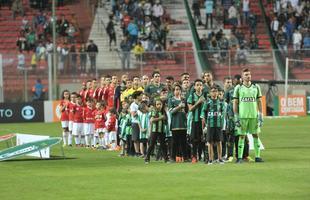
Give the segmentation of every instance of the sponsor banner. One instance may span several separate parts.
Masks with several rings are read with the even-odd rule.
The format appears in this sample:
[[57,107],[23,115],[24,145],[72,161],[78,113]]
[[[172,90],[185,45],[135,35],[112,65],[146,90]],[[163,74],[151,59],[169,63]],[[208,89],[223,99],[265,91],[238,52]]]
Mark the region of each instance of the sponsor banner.
[[60,104],[61,101],[53,101],[53,122],[60,122],[61,117]]
[[[22,145],[26,143],[38,141],[42,140],[47,139],[50,137],[48,136],[37,135],[25,134],[18,134],[17,132],[16,137],[16,146]],[[50,147],[41,150],[41,156],[40,155],[40,153],[38,152],[30,154],[27,154],[27,156],[39,157],[45,158],[49,158],[50,156]]]
[[44,149],[52,146],[61,142],[61,138],[50,138],[48,139],[32,142],[26,143],[21,145],[9,148],[2,151],[0,151],[0,161],[1,161],[12,159],[21,156],[36,152],[40,151]]
[[288,95],[287,101],[287,105],[286,106],[286,101],[284,96],[279,96],[279,114],[280,116],[289,115],[305,116],[306,114],[306,97],[303,95]]
[[262,96],[261,101],[262,99],[262,110],[263,116],[267,116],[267,111],[266,100],[266,96]]
[[45,122],[60,122],[61,113],[60,110],[60,102],[62,101],[45,101],[44,104],[44,110]]
[[8,140],[13,138],[17,135],[15,134],[8,134],[6,135],[0,136],[0,142]]
[[24,122],[44,122],[44,111],[43,102],[34,102],[30,103],[0,103],[0,123],[5,123]]

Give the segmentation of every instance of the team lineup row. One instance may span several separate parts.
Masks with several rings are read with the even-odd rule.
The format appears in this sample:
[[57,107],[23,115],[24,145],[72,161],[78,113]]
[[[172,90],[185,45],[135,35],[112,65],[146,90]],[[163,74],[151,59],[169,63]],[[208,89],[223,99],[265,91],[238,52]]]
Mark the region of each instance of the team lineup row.
[[202,80],[197,78],[191,86],[188,73],[181,74],[181,82],[174,82],[173,77],[167,77],[165,85],[160,82],[160,72],[154,72],[150,84],[147,76],[143,76],[141,81],[139,77],[133,77],[131,81],[123,77],[119,85],[116,76],[107,76],[101,79],[101,87],[95,87],[95,80],[88,81],[79,93],[64,91],[60,105],[62,113],[61,117],[64,140],[64,144],[72,145],[72,135],[77,146],[84,145],[95,148],[115,150],[121,148],[121,156],[132,155],[143,157],[146,163],[150,163],[150,157],[156,152],[156,159],[162,158],[167,162],[180,162],[189,161],[195,163],[202,159],[209,164],[216,162],[223,164],[225,160],[232,161],[233,157],[237,157],[237,164],[249,159],[247,134],[251,133],[253,137],[256,162],[264,162],[260,157],[260,145],[258,135],[263,122],[261,112],[261,90],[259,86],[251,83],[251,73],[249,69],[244,69],[241,76],[236,75],[233,81],[229,76],[224,79],[224,90],[214,83],[210,72],[205,72]]

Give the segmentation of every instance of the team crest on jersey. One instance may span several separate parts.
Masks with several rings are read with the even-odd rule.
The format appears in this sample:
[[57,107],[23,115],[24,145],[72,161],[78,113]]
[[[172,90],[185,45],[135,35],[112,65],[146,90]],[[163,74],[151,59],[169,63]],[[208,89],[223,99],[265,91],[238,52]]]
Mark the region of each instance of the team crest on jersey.
[[241,100],[241,102],[255,102],[256,101],[254,97],[242,97]]

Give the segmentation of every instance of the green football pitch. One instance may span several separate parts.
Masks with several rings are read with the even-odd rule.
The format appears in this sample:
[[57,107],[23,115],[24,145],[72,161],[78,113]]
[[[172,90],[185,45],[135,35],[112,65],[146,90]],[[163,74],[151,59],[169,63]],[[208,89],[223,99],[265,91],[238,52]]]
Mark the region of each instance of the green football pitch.
[[[310,199],[310,118],[291,118],[289,119],[273,119],[265,120],[261,135],[262,141],[266,149],[261,153],[266,163],[244,163],[240,165],[233,163],[209,166],[202,163],[194,164],[189,163],[175,164],[168,164],[153,161],[146,166],[141,158],[126,157],[122,158],[118,157],[118,152],[96,151],[88,149],[64,147],[66,159],[42,160],[24,157],[11,161],[0,162],[0,200],[7,200],[19,199],[24,200],[59,200],[73,199],[71,200],[136,199],[249,199]],[[27,123],[23,124],[0,124],[0,135],[15,132],[56,136],[60,136],[61,131],[59,123]],[[53,147],[52,155],[60,155],[60,145]],[[5,144],[0,144],[1,149],[5,148]]]

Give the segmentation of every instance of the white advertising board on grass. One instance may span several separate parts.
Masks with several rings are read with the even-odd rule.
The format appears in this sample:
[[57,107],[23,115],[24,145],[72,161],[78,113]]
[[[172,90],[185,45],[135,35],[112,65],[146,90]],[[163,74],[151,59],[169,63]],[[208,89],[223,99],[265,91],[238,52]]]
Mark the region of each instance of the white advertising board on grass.
[[[39,135],[23,134],[17,133],[16,136],[16,146],[31,142],[39,141],[41,140],[48,139],[51,137],[47,136]],[[50,158],[50,147],[43,149],[39,152],[28,154],[26,155],[29,156],[30,156],[42,158]],[[41,151],[41,156],[40,154]]]

